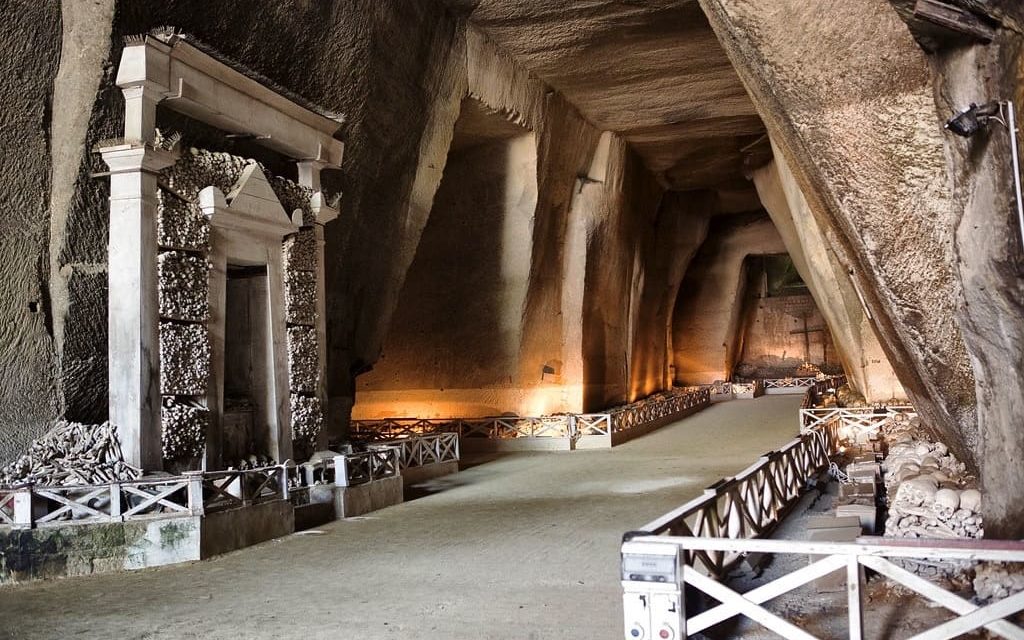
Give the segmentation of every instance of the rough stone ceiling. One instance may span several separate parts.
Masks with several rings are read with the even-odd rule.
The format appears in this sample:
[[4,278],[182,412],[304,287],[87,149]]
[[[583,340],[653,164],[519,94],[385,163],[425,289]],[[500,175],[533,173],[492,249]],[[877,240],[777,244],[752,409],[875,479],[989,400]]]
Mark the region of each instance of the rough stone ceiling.
[[676,189],[739,187],[742,183],[743,148],[764,134],[764,126],[696,0],[440,0],[455,13],[468,19],[502,50],[567,97],[595,126],[624,135],[653,171],[665,177],[667,184]]

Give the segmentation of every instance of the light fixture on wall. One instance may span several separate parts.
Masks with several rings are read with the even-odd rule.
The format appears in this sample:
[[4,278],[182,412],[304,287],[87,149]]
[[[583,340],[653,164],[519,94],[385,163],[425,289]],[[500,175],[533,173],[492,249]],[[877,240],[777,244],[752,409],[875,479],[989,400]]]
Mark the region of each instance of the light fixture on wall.
[[971,137],[982,128],[988,125],[990,120],[994,119],[1005,125],[1007,124],[1000,117],[1002,113],[1002,103],[993,101],[982,105],[971,103],[969,107],[951,118],[945,123],[945,128],[953,133],[962,137]]
[[1007,128],[1010,138],[1016,204],[1021,235],[1022,244],[1024,244],[1024,200],[1022,202],[1019,158],[1014,106],[1011,101],[992,101],[981,105],[971,103],[969,107],[948,120],[945,125],[946,129],[959,136],[969,138],[993,121],[999,122]]

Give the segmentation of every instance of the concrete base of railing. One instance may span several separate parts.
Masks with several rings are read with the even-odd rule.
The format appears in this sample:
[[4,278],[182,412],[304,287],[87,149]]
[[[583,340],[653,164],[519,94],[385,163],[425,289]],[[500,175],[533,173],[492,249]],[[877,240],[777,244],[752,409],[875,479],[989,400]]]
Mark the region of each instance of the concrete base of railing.
[[201,549],[200,560],[257,544],[293,533],[295,529],[294,507],[288,500],[275,500],[260,504],[217,512],[202,517],[200,525]]
[[404,491],[402,475],[377,479],[363,484],[346,487],[331,485],[318,485],[310,488],[310,501],[315,504],[330,501],[334,508],[334,518],[353,517],[402,503],[404,499]]
[[0,527],[0,584],[104,573],[160,566],[204,559],[292,533],[294,529],[293,507],[287,500],[275,500],[255,505],[226,510],[202,516],[181,516],[83,524],[50,524],[32,529]]
[[404,488],[441,477],[453,474],[459,471],[459,461],[448,461],[404,469],[401,476]]
[[461,437],[460,442],[460,448],[463,454],[533,451],[569,451],[574,449],[572,439],[568,437],[526,437],[502,439],[498,438],[470,437]]
[[792,387],[790,388],[769,388],[765,390],[765,395],[804,395],[808,389],[804,388]]

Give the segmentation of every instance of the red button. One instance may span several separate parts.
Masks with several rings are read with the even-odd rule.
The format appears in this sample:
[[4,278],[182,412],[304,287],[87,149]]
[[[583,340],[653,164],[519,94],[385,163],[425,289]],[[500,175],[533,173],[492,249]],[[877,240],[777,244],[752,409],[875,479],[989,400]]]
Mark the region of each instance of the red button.
[[670,638],[671,636],[671,632],[667,629],[662,629],[659,634],[661,638],[666,639]]

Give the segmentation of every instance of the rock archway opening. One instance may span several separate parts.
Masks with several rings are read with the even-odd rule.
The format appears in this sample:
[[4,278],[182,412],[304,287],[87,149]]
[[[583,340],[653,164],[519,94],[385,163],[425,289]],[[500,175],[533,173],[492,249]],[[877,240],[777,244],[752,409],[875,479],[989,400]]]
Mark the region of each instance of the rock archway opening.
[[[530,273],[532,228],[537,196],[537,155],[535,134],[471,97],[463,101],[437,194],[403,287],[380,358],[371,371],[358,376],[354,419],[401,416],[434,417],[493,415],[523,406],[531,381],[516,380],[521,333],[520,326]],[[549,364],[542,375],[557,376],[559,367]]]

